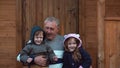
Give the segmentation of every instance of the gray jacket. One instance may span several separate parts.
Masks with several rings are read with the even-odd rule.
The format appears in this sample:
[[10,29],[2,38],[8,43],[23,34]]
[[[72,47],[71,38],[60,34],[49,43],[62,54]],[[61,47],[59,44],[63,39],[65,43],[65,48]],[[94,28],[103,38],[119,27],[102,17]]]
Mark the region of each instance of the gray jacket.
[[54,52],[53,51],[50,46],[43,44],[37,45],[33,44],[29,44],[27,45],[26,45],[20,53],[21,54],[20,59],[22,62],[26,63],[27,59],[30,57],[35,57],[41,55],[45,56],[45,57],[51,61],[53,61],[53,56],[55,56]]

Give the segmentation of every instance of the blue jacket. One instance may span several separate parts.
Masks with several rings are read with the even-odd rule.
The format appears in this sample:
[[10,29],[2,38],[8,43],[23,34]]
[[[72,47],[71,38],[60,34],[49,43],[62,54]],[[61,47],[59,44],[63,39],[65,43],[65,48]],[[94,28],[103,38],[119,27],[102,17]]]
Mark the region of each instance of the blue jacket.
[[90,55],[81,47],[80,46],[79,50],[81,54],[82,58],[80,62],[75,62],[72,57],[72,53],[70,52],[64,52],[63,59],[63,67],[61,68],[79,68],[80,64],[83,68],[90,68],[90,66],[92,63],[92,61]]

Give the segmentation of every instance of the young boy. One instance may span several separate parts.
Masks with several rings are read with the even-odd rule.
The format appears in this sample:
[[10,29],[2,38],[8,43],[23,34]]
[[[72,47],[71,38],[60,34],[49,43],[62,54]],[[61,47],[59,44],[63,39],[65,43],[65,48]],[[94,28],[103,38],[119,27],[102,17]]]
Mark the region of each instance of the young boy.
[[45,59],[46,57],[48,62],[44,65],[48,66],[46,65],[50,62],[49,61],[55,62],[53,61],[57,61],[57,58],[54,53],[52,49],[47,45],[46,45],[44,41],[45,37],[45,32],[42,30],[44,29],[42,29],[38,26],[34,26],[36,27],[33,27],[31,32],[30,39],[31,40],[30,43],[26,44],[26,46],[21,50],[20,55],[20,61],[22,61],[24,63],[28,63],[29,64],[33,62],[34,62],[34,57],[41,55],[42,55]]

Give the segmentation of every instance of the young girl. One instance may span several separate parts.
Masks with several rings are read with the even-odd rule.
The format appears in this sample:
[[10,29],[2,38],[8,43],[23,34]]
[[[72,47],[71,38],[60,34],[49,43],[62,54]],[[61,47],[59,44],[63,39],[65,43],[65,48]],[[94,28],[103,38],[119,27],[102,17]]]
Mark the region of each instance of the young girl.
[[83,49],[81,45],[82,45],[82,42],[80,38],[79,34],[70,33],[72,34],[68,34],[64,36],[65,40],[64,38],[64,43],[65,51],[63,57],[63,67],[61,68],[90,68],[91,63],[91,59],[89,54]]
[[[33,62],[34,62],[34,58],[40,55],[44,57],[49,60],[55,62],[53,61],[57,61],[57,58],[54,53],[52,49],[51,48],[51,47],[47,46],[49,45],[46,45],[44,41],[45,37],[45,32],[42,30],[44,29],[42,29],[38,26],[34,26],[32,29],[31,33],[30,38],[31,41],[21,50],[20,55],[20,60],[24,63],[28,63],[29,64]],[[47,65],[48,61],[47,63],[44,65]]]

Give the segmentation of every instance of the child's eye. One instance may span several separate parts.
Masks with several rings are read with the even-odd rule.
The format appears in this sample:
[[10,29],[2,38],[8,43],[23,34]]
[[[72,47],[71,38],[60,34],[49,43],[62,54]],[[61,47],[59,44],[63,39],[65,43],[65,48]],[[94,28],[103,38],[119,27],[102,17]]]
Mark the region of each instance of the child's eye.
[[77,43],[68,43],[68,45],[75,44]]
[[71,45],[71,43],[68,43],[68,45]]
[[75,44],[77,43],[72,43]]
[[39,37],[42,38],[44,37]]

